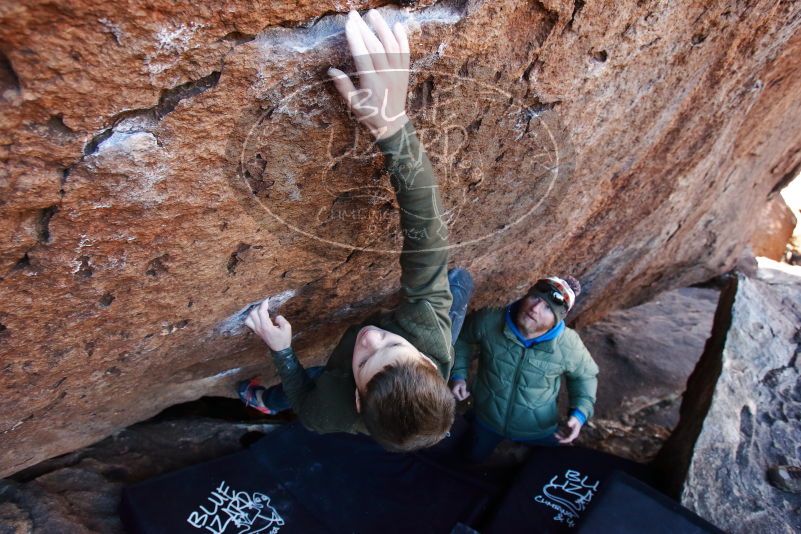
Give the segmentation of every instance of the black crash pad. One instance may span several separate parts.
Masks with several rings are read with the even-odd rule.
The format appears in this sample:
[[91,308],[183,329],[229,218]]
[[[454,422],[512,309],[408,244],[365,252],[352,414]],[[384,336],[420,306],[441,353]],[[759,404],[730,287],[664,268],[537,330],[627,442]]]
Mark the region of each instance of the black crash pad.
[[503,534],[519,532],[557,533],[574,532],[584,514],[595,505],[595,496],[615,470],[621,470],[643,479],[647,479],[648,474],[642,465],[606,453],[577,446],[565,447],[533,447],[526,463],[489,519],[478,529],[483,533],[490,534],[494,533]]
[[581,522],[578,531],[584,534],[605,533],[613,532],[617,534],[638,534],[645,532],[652,534],[672,534],[677,533],[688,534],[723,533],[719,529],[670,498],[622,472],[615,472],[607,481]]
[[[136,533],[215,533],[220,534],[318,532],[417,532],[448,533],[459,523],[472,526],[485,512],[498,488],[473,475],[448,467],[433,453],[396,454],[387,452],[368,437],[343,434],[316,435],[295,424],[276,429],[246,450],[135,485],[124,489],[120,512],[126,530]],[[448,447],[449,438],[439,450]]]
[[294,423],[277,429],[243,451],[124,488],[120,512],[124,526],[131,533],[212,533],[216,534],[349,532],[390,534],[395,532],[438,533],[593,532],[656,532],[654,525],[673,526],[664,532],[716,532],[715,528],[634,478],[648,481],[644,466],[611,455],[580,447],[533,447],[528,461],[511,476],[462,464],[455,453],[466,424],[458,418],[450,437],[431,449],[413,454],[388,453],[368,437],[343,434],[317,435]]

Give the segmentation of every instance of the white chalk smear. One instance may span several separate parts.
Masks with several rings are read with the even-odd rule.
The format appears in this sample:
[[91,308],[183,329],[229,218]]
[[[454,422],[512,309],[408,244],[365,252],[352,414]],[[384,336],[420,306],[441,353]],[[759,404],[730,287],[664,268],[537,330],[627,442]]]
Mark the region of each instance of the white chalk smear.
[[[344,33],[347,14],[342,13],[323,17],[309,28],[288,28],[278,27],[270,28],[258,35],[256,41],[266,55],[279,50],[290,50],[294,52],[304,53],[319,47],[326,40]],[[455,24],[464,18],[467,10],[466,3],[455,1],[444,1],[418,11],[411,11],[407,8],[384,7],[377,9],[390,27],[397,21],[413,31],[419,30],[422,24]]]
[[221,372],[212,376],[206,378],[206,380],[211,380],[226,377],[235,374],[241,370],[241,369],[242,368],[239,367]]
[[[216,332],[224,336],[229,336],[241,333],[243,329],[247,328],[244,322],[251,309],[260,304],[264,299],[251,302],[232,315],[227,318],[215,328]],[[290,289],[273,296],[269,296],[269,311],[272,316],[283,304],[291,298],[296,295],[297,291],[293,289]]]
[[102,156],[108,153],[121,154],[129,154],[141,152],[146,152],[157,146],[157,142],[156,138],[152,133],[141,131],[132,132],[114,131],[112,135],[99,144],[96,152],[97,156]]

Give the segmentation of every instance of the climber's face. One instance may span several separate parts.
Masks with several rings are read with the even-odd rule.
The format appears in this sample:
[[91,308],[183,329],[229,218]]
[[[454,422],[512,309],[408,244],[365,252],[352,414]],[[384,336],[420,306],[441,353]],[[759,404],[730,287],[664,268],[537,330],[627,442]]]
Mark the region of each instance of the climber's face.
[[358,390],[364,392],[368,383],[379,372],[387,366],[405,360],[424,360],[436,368],[435,364],[428,358],[421,353],[404,337],[374,326],[365,326],[358,332],[354,347],[352,365],[354,377]]
[[554,327],[556,321],[553,312],[543,299],[537,296],[529,295],[522,299],[518,307],[517,315],[515,319],[516,325],[526,337],[533,337],[534,334],[543,333]]

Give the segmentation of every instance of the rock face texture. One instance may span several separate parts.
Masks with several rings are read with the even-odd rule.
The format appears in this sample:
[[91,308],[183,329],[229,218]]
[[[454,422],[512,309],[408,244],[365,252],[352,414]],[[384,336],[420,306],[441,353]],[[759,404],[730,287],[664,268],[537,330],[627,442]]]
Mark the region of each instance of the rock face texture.
[[792,247],[791,240],[797,224],[796,216],[781,196],[777,194],[766,204],[760,216],[762,223],[752,238],[752,249],[755,256],[761,256],[777,261],[782,261],[786,257],[789,243]]
[[224,421],[199,417],[185,417],[150,421],[130,427],[94,445],[38,465],[32,470],[24,471],[14,480],[0,480],[0,530],[5,533],[55,532],[64,533],[100,532],[108,534],[125,532],[118,514],[122,487],[240,450],[245,442],[271,430],[270,424]]
[[801,265],[801,182],[800,173],[787,187],[782,190],[782,195],[787,205],[791,209],[796,221],[796,226],[788,244],[785,257],[785,261],[794,265]]
[[681,409],[681,422],[656,459],[667,489],[680,496],[682,503],[728,532],[796,533],[801,527],[801,495],[780,490],[768,482],[768,469],[778,465],[799,465],[801,437],[801,268],[762,260],[756,278],[737,277],[723,293],[712,336],[698,366],[691,376]]
[[[0,284],[0,476],[97,440],[168,405],[210,394],[231,395],[234,381],[260,370],[270,378],[262,344],[241,327],[246,305],[271,295],[294,326],[297,350],[308,364],[322,360],[344,325],[391,301],[398,287],[397,214],[377,152],[347,114],[323,72],[330,64],[349,68],[343,29],[346,10],[379,6],[383,2],[216,2],[201,4],[131,0],[121,3],[31,1],[0,4],[0,207],[2,280]],[[543,272],[572,272],[586,288],[577,310],[579,323],[587,323],[616,308],[636,304],[659,291],[704,280],[731,267],[752,234],[765,199],[801,164],[801,3],[777,0],[664,2],[445,0],[381,7],[387,19],[403,21],[410,30],[413,52],[409,109],[440,176],[449,219],[453,262],[471,268],[477,283],[476,307],[511,300]]]
[[635,307],[610,313],[601,320],[579,331],[582,339],[601,369],[595,414],[579,436],[582,444],[641,462],[651,461],[679,421],[679,408],[687,380],[700,358],[710,334],[719,296],[718,289],[693,287],[664,292],[648,302]]

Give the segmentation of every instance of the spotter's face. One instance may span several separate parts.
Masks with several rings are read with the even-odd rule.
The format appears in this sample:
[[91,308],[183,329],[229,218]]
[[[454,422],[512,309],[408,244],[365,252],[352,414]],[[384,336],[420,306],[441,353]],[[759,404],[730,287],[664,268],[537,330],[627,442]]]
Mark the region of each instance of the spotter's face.
[[555,326],[556,319],[553,312],[543,299],[537,296],[531,295],[527,295],[519,304],[515,321],[521,332],[527,333],[546,332]]

